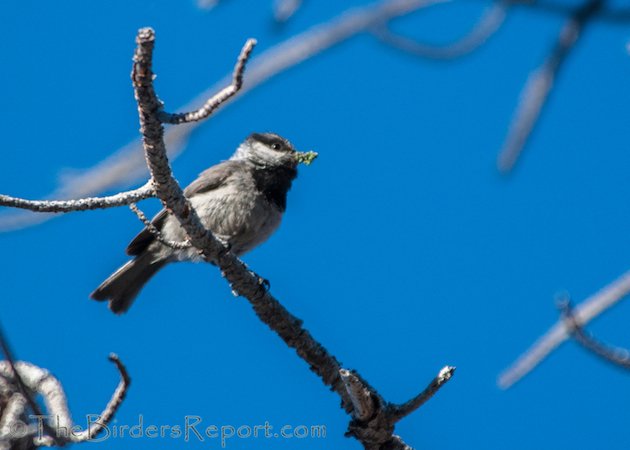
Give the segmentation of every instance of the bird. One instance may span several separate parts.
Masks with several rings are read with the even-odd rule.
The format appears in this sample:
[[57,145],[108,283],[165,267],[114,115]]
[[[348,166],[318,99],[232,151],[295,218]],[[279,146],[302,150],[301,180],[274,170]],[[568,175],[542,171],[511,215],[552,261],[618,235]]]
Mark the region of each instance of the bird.
[[[287,195],[297,174],[298,163],[309,165],[317,156],[317,152],[298,152],[289,141],[276,133],[251,133],[239,146],[231,157],[203,171],[184,191],[204,226],[208,229],[237,256],[242,255],[268,239],[278,227],[286,209]],[[145,227],[127,246],[126,253],[134,257],[112,274],[89,295],[96,301],[109,301],[109,309],[117,315],[127,311],[146,283],[161,269],[169,263],[183,261],[201,261],[202,257],[195,248],[180,246],[169,246],[165,242],[185,243],[187,236],[176,218],[163,208],[152,220],[152,226],[160,232],[162,239],[156,237],[155,231]]]

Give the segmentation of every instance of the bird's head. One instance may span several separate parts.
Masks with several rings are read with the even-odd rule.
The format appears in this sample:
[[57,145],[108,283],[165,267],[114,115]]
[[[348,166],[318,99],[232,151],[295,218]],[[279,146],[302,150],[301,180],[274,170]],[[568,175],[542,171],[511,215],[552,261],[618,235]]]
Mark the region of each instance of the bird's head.
[[317,153],[311,151],[307,152],[301,152],[296,150],[288,140],[274,133],[252,133],[239,147],[231,159],[237,159],[246,160],[256,165],[268,167],[289,167],[294,168],[300,163],[309,164],[317,157]]

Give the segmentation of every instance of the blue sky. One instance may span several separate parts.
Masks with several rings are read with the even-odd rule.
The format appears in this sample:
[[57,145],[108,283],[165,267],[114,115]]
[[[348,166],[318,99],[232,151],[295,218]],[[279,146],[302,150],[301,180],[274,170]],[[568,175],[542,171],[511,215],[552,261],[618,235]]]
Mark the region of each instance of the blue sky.
[[[444,364],[457,365],[456,376],[432,401],[397,426],[397,433],[416,448],[556,449],[629,448],[628,374],[602,363],[570,343],[563,346],[535,372],[508,392],[497,389],[495,376],[557,319],[553,298],[562,289],[581,301],[630,267],[629,210],[630,58],[625,50],[628,28],[594,22],[570,57],[518,167],[509,178],[497,173],[494,163],[527,75],[546,55],[563,19],[517,8],[497,35],[475,54],[449,64],[421,60],[382,45],[369,35],[360,35],[258,87],[200,128],[174,166],[177,178],[186,185],[203,169],[227,157],[251,131],[276,131],[300,148],[318,150],[321,158],[301,172],[289,196],[288,211],[279,232],[243,260],[272,283],[272,291],[346,367],[358,369],[389,401],[403,402],[420,391]],[[118,352],[134,381],[116,423],[134,425],[142,413],[145,424],[182,425],[186,415],[201,415],[204,425],[326,425],[326,439],[230,439],[227,448],[360,448],[356,442],[342,437],[348,421],[337,400],[285,345],[257,320],[245,299],[234,297],[214,266],[189,264],[169,265],[146,287],[127,316],[117,317],[87,296],[108,274],[125,261],[124,248],[141,226],[126,208],[68,215],[23,231],[0,235],[0,318],[17,356],[51,370],[63,382],[76,422],[102,409],[119,380],[106,355]],[[0,23],[0,94],[4,148],[0,176],[0,192],[37,199],[52,190],[63,171],[90,167],[137,136],[138,123],[129,76],[136,29],[149,25],[156,29],[156,88],[169,109],[176,109],[228,72],[245,38],[256,37],[261,51],[340,12],[338,2],[308,2],[284,29],[272,26],[270,2],[228,1],[209,13],[188,2],[6,2]],[[484,2],[462,2],[417,13],[395,22],[396,29],[427,40],[444,41],[462,34],[481,12]],[[623,303],[592,324],[595,334],[619,345],[628,344],[627,321],[630,305]],[[109,439],[101,448],[220,448],[220,441]],[[151,214],[159,209],[156,200],[142,205]]]

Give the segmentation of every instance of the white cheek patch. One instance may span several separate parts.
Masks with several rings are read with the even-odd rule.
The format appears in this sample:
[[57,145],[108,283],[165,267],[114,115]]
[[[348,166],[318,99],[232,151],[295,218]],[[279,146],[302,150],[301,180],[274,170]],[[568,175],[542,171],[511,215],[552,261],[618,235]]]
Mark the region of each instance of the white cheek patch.
[[287,154],[286,153],[274,150],[260,143],[256,142],[253,146],[253,153],[260,159],[271,164],[275,164],[279,163],[286,158]]

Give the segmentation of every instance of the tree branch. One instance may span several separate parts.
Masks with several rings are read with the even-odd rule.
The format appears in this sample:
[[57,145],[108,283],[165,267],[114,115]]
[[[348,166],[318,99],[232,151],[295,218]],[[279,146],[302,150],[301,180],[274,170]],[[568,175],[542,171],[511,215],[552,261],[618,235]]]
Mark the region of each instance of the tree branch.
[[373,34],[384,43],[407,53],[420,57],[446,61],[462,57],[471,53],[484,44],[495,34],[504,22],[507,14],[508,6],[515,0],[496,0],[483,14],[470,32],[455,42],[445,45],[432,45],[423,43],[395,33],[384,23],[374,28]]
[[245,67],[256,44],[255,39],[249,39],[242,49],[234,69],[231,83],[226,87],[210,98],[206,102],[203,106],[192,112],[171,114],[161,111],[159,114],[160,121],[164,123],[175,124],[194,122],[202,120],[208,117],[221,105],[227,101],[237,93],[242,88],[243,78]]
[[[26,425],[23,420],[28,403],[25,397],[20,392],[15,392],[9,396],[8,402],[2,406],[0,417],[0,449],[10,448],[11,441],[15,440],[17,436],[14,436],[17,423],[21,422],[26,428]],[[9,446],[2,445],[4,442],[8,442]]]
[[604,360],[626,370],[630,370],[630,351],[624,348],[617,347],[613,347],[595,339],[594,337],[586,332],[573,313],[573,308],[569,299],[564,299],[558,303],[558,307],[561,313],[563,318],[567,324],[568,329],[574,339],[584,348]]
[[499,170],[506,173],[512,170],[524,148],[536,124],[547,101],[559,72],[571,51],[576,45],[585,27],[603,6],[605,0],[588,0],[581,6],[576,8],[563,27],[554,46],[549,55],[542,65],[531,74],[522,91],[520,101],[509,128],[507,137],[498,157],[497,165]]
[[[41,410],[32,395],[31,385],[27,384],[23,378],[22,371],[18,370],[18,363],[16,362],[8,342],[1,327],[0,328],[0,347],[5,358],[7,367],[9,371],[5,369],[4,374],[0,368],[0,375],[7,379],[13,380],[18,392],[24,399],[31,409],[34,415],[42,416]],[[46,431],[50,434],[52,429],[46,422],[44,425]],[[0,366],[2,366],[2,361],[0,361]]]
[[[70,442],[78,443],[93,439],[110,423],[125,397],[130,383],[130,379],[125,367],[116,355],[112,354],[109,358],[117,367],[121,376],[121,380],[106,407],[99,417],[98,421],[87,429],[78,433],[70,432],[66,435],[58,435],[57,430],[72,430],[74,426],[67,403],[67,399],[61,384],[57,379],[46,370],[32,364],[24,362],[17,362],[13,365],[8,361],[0,361],[0,376],[6,380],[17,385],[19,379],[28,390],[41,395],[44,399],[48,414],[44,415],[39,409],[35,410],[33,418],[39,419],[38,424],[44,428],[40,430],[34,424],[30,425],[31,434],[35,434],[33,441],[33,446],[62,446]],[[13,410],[10,418],[3,412],[0,431],[0,436],[11,441],[12,436],[7,436],[3,430],[11,430],[11,425],[19,417],[20,407],[23,411],[29,397],[21,392],[17,392],[21,399],[12,397],[11,407]],[[48,417],[55,425],[55,429],[44,419]]]
[[400,420],[413,412],[425,403],[445,384],[450,380],[455,371],[455,367],[445,366],[423,392],[414,398],[401,405],[386,402],[375,389],[359,376],[358,372],[340,369],[340,375],[350,397],[353,406],[352,415],[353,419],[349,426],[346,435],[356,437],[367,449],[411,449],[399,436],[393,434],[395,424]]
[[451,379],[455,372],[456,367],[450,366],[445,366],[440,371],[436,377],[431,382],[419,395],[404,404],[398,406],[394,406],[392,415],[397,421],[410,414],[426,403],[442,387]]
[[[341,398],[343,407],[349,414],[355,411],[352,390],[347,388],[341,373],[345,374],[336,358],[332,355],[302,327],[302,321],[291,314],[259,283],[261,278],[251,271],[213,235],[211,231],[205,229],[173,175],[168,159],[160,113],[162,105],[153,87],[152,61],[155,39],[154,31],[148,27],[138,31],[132,74],[132,81],[137,102],[145,155],[156,193],[166,209],[175,217],[187,234],[190,242],[206,260],[217,265],[234,290],[249,301],[258,317],[266,324],[290,347],[299,355],[322,380],[324,384],[331,387]],[[394,421],[388,414],[392,409],[384,402],[378,401],[375,418],[365,425],[355,418],[349,428],[349,433],[361,441],[366,448],[404,448],[395,445],[404,445],[400,439],[393,435]],[[380,399],[376,391],[369,387],[374,398]],[[359,416],[367,412],[362,410]]]
[[151,183],[147,183],[141,187],[130,191],[115,194],[111,196],[101,197],[91,197],[72,200],[29,200],[2,195],[0,193],[0,206],[2,206],[25,209],[36,212],[41,212],[64,213],[70,212],[109,208],[127,205],[155,196]]
[[162,234],[155,226],[138,207],[134,202],[129,205],[130,210],[135,213],[135,214],[145,227],[158,241],[167,246],[174,249],[182,249],[189,248],[193,245],[187,241],[179,242],[167,240]]
[[302,5],[302,0],[274,0],[273,6],[274,18],[276,21],[281,23],[289,20],[299,9]]
[[353,407],[352,415],[359,421],[365,421],[373,416],[376,405],[371,391],[355,372],[345,369],[340,369],[339,373],[342,381],[347,392]]
[[[546,14],[548,13],[563,16],[570,16],[574,14],[575,8],[571,3],[555,1],[525,0],[515,0],[513,5],[527,7],[533,10],[536,10]],[[594,19],[611,24],[626,24],[630,19],[630,9],[626,8],[602,8],[594,15]]]
[[126,396],[131,380],[126,368],[117,355],[113,353],[108,358],[116,367],[119,372],[121,379],[110,400],[103,411],[100,415],[98,420],[95,425],[90,427],[73,437],[72,442],[82,442],[94,439],[106,428],[113,418]]
[[[498,376],[498,385],[506,390],[534,369],[556,348],[571,336],[564,319],[557,322],[508,368]],[[630,292],[630,270],[585,300],[572,311],[576,320],[583,326],[626,297]]]

